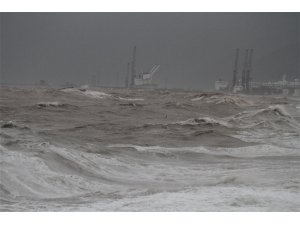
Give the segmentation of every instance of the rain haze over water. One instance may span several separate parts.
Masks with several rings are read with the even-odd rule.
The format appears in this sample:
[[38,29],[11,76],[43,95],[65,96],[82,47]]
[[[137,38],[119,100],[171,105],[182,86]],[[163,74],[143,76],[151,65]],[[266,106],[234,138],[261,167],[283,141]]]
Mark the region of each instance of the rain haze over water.
[[157,64],[161,65],[160,72],[155,78],[162,88],[165,84],[168,88],[205,89],[213,88],[213,82],[217,79],[231,79],[234,56],[234,50],[238,47],[242,49],[250,48],[254,49],[253,68],[253,79],[257,81],[277,80],[281,78],[283,74],[288,74],[290,80],[299,77],[300,68],[300,18],[299,13],[1,13],[2,78],[0,82],[9,83],[33,83],[40,79],[55,84],[70,82],[82,84],[90,81],[96,76],[101,86],[123,86],[126,72],[126,65],[131,59],[133,45],[137,45],[137,72],[150,70],[153,65]]

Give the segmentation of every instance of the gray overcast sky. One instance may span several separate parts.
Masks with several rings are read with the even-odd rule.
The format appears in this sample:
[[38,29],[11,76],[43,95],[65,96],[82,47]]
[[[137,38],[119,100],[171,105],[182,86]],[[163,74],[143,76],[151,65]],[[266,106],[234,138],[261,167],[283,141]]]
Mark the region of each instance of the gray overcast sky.
[[288,73],[289,78],[300,77],[300,13],[1,13],[1,81],[5,83],[32,83],[42,79],[55,84],[66,82],[84,83],[90,80],[92,76],[97,75],[102,85],[122,85],[125,78],[127,62],[131,60],[132,46],[137,45],[137,71],[148,70],[155,64],[161,65],[161,69],[157,74],[156,80],[163,86],[166,79],[169,87],[198,88],[203,89],[212,87],[215,79],[221,78],[231,80],[235,48],[241,48],[240,66],[241,68],[245,48],[254,48],[253,65],[253,79],[258,81],[270,79],[275,80],[280,79],[284,73]]

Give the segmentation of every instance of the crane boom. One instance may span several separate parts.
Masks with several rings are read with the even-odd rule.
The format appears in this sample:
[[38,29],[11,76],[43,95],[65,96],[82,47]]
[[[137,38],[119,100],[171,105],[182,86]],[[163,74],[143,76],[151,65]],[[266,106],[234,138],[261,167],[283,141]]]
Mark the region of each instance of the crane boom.
[[153,75],[159,70],[160,66],[161,65],[156,65],[151,69],[150,74]]

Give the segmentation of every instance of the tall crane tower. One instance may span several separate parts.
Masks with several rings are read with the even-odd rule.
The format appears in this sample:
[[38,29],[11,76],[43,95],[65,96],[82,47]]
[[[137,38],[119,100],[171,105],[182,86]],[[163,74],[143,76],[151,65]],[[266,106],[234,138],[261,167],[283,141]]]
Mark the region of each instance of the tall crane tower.
[[248,93],[250,90],[250,83],[251,79],[250,74],[252,70],[252,61],[253,49],[250,49],[249,54],[249,56],[247,68],[245,76],[245,89]]
[[128,82],[130,82],[129,78],[130,74],[130,62],[127,63],[127,68],[125,82],[125,86],[127,89],[130,85],[130,83]]
[[246,74],[248,66],[248,65],[249,49],[246,49],[245,52],[244,63],[242,73],[242,85],[244,91],[246,88]]
[[136,75],[136,67],[135,69],[136,63],[136,46],[134,46],[133,51],[133,53],[131,65],[131,73],[130,86],[131,88],[134,84],[134,80]]
[[238,68],[239,52],[239,48],[236,49],[235,59],[233,73],[232,87],[232,91],[236,85],[237,81]]

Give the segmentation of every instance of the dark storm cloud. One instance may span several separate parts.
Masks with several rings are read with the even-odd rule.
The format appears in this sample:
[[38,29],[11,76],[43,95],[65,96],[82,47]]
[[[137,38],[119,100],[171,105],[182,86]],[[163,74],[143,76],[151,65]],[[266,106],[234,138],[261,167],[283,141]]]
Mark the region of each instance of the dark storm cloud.
[[166,80],[169,87],[198,88],[212,87],[214,80],[219,78],[226,79],[231,79],[235,47],[240,47],[242,61],[245,48],[254,48],[253,71],[254,80],[280,79],[283,73],[288,73],[290,78],[299,76],[300,68],[300,40],[300,18],[299,13],[1,13],[1,60],[2,70],[1,81],[9,83],[30,83],[43,79],[56,84],[68,81],[78,83],[84,83],[90,81],[92,76],[96,76],[102,85],[122,85],[125,77],[127,62],[131,59],[132,47],[137,44],[137,71],[147,70],[156,64],[161,64],[161,69],[157,75],[156,79],[163,87]]

